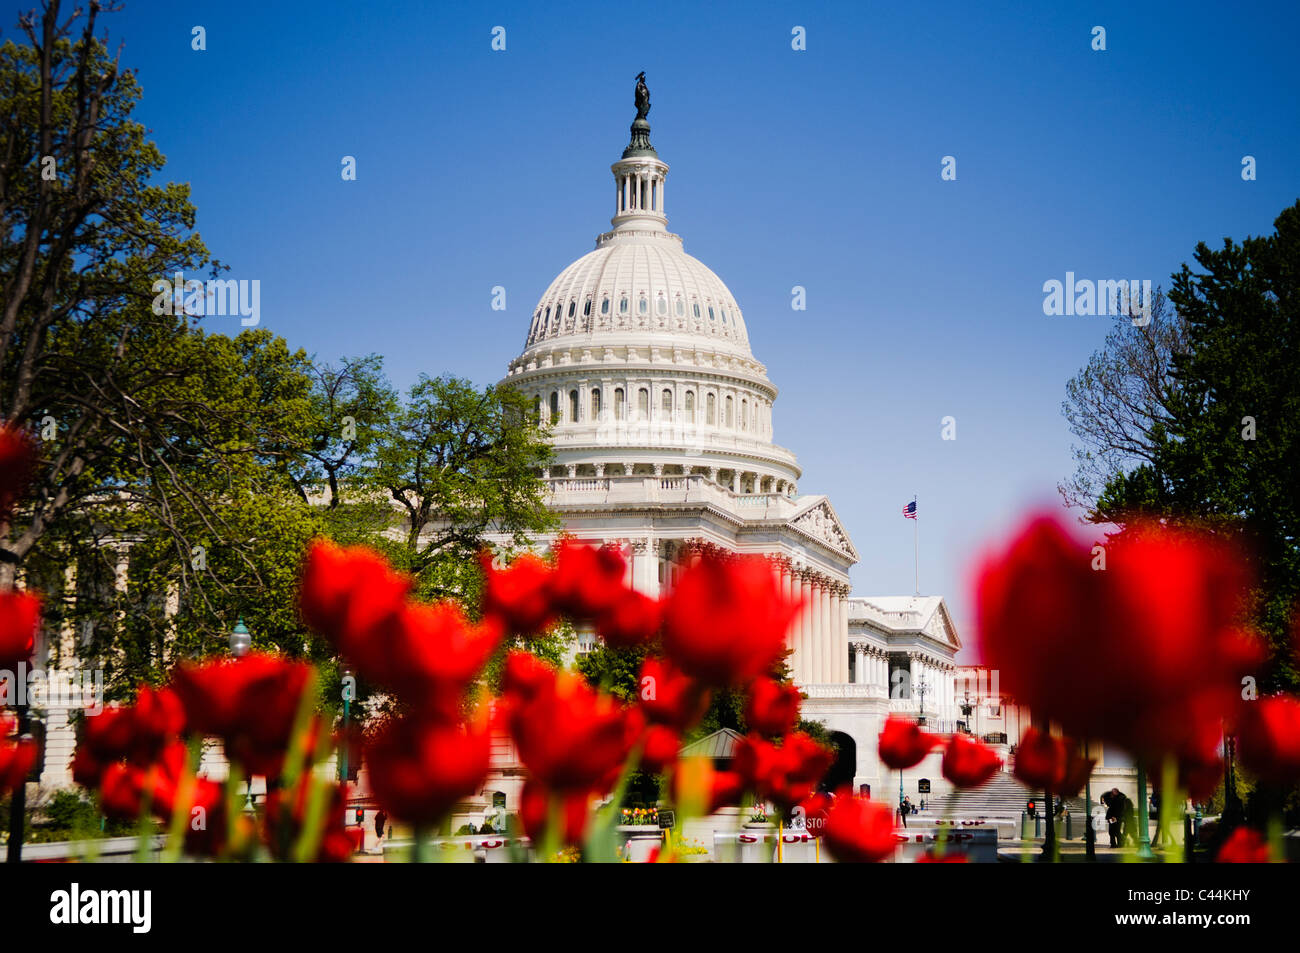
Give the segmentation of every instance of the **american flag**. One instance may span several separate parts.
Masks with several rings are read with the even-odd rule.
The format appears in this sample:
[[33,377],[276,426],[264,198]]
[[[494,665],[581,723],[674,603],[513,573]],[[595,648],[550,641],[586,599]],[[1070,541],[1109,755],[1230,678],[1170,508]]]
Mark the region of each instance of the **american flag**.
[[912,519],[917,519],[917,502],[914,500],[903,507],[902,512],[905,518]]

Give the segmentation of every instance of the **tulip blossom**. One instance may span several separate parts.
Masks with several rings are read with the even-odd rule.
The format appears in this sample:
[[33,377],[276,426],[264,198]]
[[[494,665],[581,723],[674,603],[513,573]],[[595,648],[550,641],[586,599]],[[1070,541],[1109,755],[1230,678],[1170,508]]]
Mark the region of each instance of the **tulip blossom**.
[[19,662],[29,662],[35,643],[35,636],[41,621],[41,599],[31,591],[0,591],[0,669],[16,673]]
[[668,726],[679,732],[685,732],[695,725],[707,710],[710,702],[710,692],[696,680],[686,675],[665,660],[648,655],[643,661],[639,681],[641,709],[650,721]]
[[388,813],[412,824],[431,825],[441,821],[457,803],[479,791],[489,769],[491,748],[488,721],[480,717],[465,725],[433,719],[400,717],[389,720],[366,746],[364,755],[375,797]]
[[30,482],[37,462],[37,450],[28,432],[11,424],[0,426],[0,522],[7,522],[14,505]]
[[557,792],[589,791],[605,785],[619,770],[639,736],[643,720],[631,722],[627,711],[611,696],[594,691],[576,674],[556,671],[548,684],[535,684],[531,698],[513,698],[508,715],[509,724],[521,759],[531,774],[548,788]]
[[1291,784],[1300,779],[1300,698],[1290,695],[1278,695],[1259,699],[1246,705],[1238,723],[1237,736],[1243,765],[1264,780],[1276,784]]
[[317,540],[310,547],[304,561],[300,597],[300,608],[307,624],[323,635],[343,654],[360,666],[371,660],[365,642],[375,626],[402,610],[413,584],[410,577],[395,571],[381,554],[362,546],[343,548],[325,540]]
[[810,797],[821,779],[834,761],[834,752],[818,743],[805,733],[793,733],[784,737],[780,745],[776,745],[755,734],[750,735],[737,745],[733,756],[735,768],[759,796],[786,810]]
[[595,626],[598,635],[609,645],[616,648],[629,648],[645,645],[654,639],[662,627],[663,609],[659,601],[634,590],[625,590],[608,608],[596,617]]
[[824,841],[828,850],[837,861],[848,863],[878,862],[891,857],[899,843],[895,833],[893,810],[885,804],[864,798],[849,796],[842,796],[834,799],[826,818]]
[[[240,762],[248,773],[275,777],[280,772],[298,714],[303,694],[312,678],[313,669],[304,663],[291,662],[264,653],[253,653],[241,659],[178,665],[173,673],[173,687],[183,706],[188,724],[196,733],[221,736],[228,756]],[[309,743],[308,739],[295,739],[296,743]]]
[[1201,533],[1137,523],[1106,543],[1104,569],[1094,567],[1099,557],[1089,545],[1075,539],[1053,518],[1041,517],[1030,522],[1005,551],[987,559],[979,575],[976,600],[979,634],[986,664],[999,670],[1003,688],[1040,716],[1061,722],[1068,730],[1110,740],[1142,756],[1185,755],[1239,706],[1240,677],[1250,673],[1261,659],[1259,643],[1242,628],[1251,581],[1241,554],[1223,540]]
[[990,747],[961,733],[954,733],[945,751],[942,762],[943,775],[958,788],[973,788],[984,784],[1002,767],[1002,761]]
[[530,778],[525,783],[521,793],[519,814],[524,833],[530,838],[535,847],[545,840],[554,808],[558,807],[564,829],[557,839],[566,844],[580,844],[584,839],[590,814],[589,807],[590,795],[586,792],[555,794],[548,791],[537,779]]
[[675,730],[662,725],[650,725],[644,732],[640,769],[652,773],[662,773],[676,761],[681,744],[681,737]]
[[624,583],[627,570],[626,560],[620,550],[612,546],[597,546],[586,545],[565,539],[556,548],[555,568],[549,579],[549,593],[553,607],[572,621],[581,622],[593,620],[612,609],[629,590]]
[[1239,826],[1221,846],[1216,857],[1217,863],[1268,863],[1270,859],[1269,845],[1263,835],[1254,829]]
[[922,730],[915,722],[898,715],[892,715],[887,718],[879,737],[879,757],[888,767],[899,770],[903,770],[916,766],[941,742],[939,738]]
[[1034,727],[1030,727],[1024,731],[1016,748],[1013,769],[1014,776],[1027,786],[1035,789],[1058,788],[1064,778],[1068,758],[1065,740]]
[[4,796],[25,782],[35,763],[38,752],[37,744],[29,739],[19,739],[12,742],[0,738],[0,797]]
[[506,569],[495,569],[491,554],[485,551],[479,556],[485,579],[482,604],[484,618],[498,618],[507,631],[522,634],[534,634],[545,630],[555,618],[550,591],[552,568],[539,557],[530,553],[524,553],[516,557]]
[[785,652],[787,631],[801,604],[786,598],[770,563],[757,555],[726,558],[707,553],[681,573],[665,605],[663,644],[667,656],[683,671],[712,685],[745,685],[757,676],[768,673]]
[[798,689],[791,683],[781,683],[769,678],[763,677],[754,680],[749,688],[745,719],[751,731],[767,736],[779,736],[790,732],[798,721],[801,696]]

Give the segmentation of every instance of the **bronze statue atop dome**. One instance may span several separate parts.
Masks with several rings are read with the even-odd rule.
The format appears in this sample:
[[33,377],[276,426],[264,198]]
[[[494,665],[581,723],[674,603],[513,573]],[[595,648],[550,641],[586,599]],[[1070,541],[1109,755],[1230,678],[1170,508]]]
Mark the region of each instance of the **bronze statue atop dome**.
[[631,126],[631,140],[623,154],[623,158],[634,156],[658,156],[649,140],[650,126],[646,117],[651,107],[649,90],[645,83],[645,72],[638,73],[635,91],[635,103],[637,115]]
[[648,88],[645,83],[645,74],[642,70],[636,78],[637,82],[635,90],[635,104],[637,111],[637,119],[646,119],[650,110],[650,98]]

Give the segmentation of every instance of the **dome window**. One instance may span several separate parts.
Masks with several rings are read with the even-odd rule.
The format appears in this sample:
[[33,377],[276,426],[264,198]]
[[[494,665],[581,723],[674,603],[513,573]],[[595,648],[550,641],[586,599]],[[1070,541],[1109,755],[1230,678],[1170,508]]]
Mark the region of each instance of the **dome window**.
[[665,388],[662,392],[662,409],[665,415],[671,416],[673,409],[673,392],[669,389]]
[[638,390],[638,419],[647,420],[649,416],[649,391],[645,387]]
[[638,309],[640,314],[646,314],[648,311],[648,303],[646,297],[641,297],[639,300],[639,307]]
[[622,315],[628,313],[628,299],[624,296],[620,301],[619,311]]
[[667,301],[662,295],[658,298],[657,307],[657,313],[662,316],[668,313]]
[[569,421],[572,423],[577,423],[579,418],[579,394],[577,390],[571,390],[569,396]]
[[550,396],[550,419],[552,424],[558,423],[559,418],[559,392],[553,391]]
[[727,396],[725,400],[725,410],[726,414],[725,421],[725,426],[729,429],[734,428],[734,404],[732,396]]
[[701,316],[700,308],[698,302],[694,302],[693,305],[693,314],[696,319],[699,319]]
[[710,321],[715,321],[716,319],[714,308],[712,306],[708,306],[708,313]]
[[594,421],[598,421],[600,417],[601,407],[601,392],[599,388],[593,388],[591,391],[591,411],[590,418]]
[[684,413],[686,422],[693,424],[695,414],[694,395],[693,391],[688,390],[685,395],[684,400]]
[[615,418],[619,420],[624,420],[626,415],[625,396],[623,388],[616,388],[614,394]]
[[603,298],[601,306],[601,314],[606,315],[609,313],[610,307],[610,302],[607,296],[606,298]]
[[712,393],[708,393],[706,403],[706,421],[707,425],[712,426],[716,425],[716,396]]
[[584,307],[584,316],[589,316],[591,312],[591,301],[589,297],[585,302]]
[[572,318],[575,314],[576,306],[576,302],[571,300],[568,310],[568,316]]
[[679,296],[676,301],[676,314],[679,316],[684,316],[684,303]]

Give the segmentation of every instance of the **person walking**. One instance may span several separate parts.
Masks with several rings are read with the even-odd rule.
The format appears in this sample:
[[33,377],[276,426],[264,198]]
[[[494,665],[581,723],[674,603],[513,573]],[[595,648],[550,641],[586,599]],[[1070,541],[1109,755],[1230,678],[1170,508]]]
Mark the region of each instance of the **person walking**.
[[1116,788],[1101,795],[1101,802],[1106,808],[1105,818],[1107,823],[1110,847],[1115,848],[1121,846],[1122,840],[1122,802],[1123,796]]
[[907,816],[910,812],[910,802],[908,797],[904,796],[899,804],[899,815],[901,819],[902,828],[907,828]]

